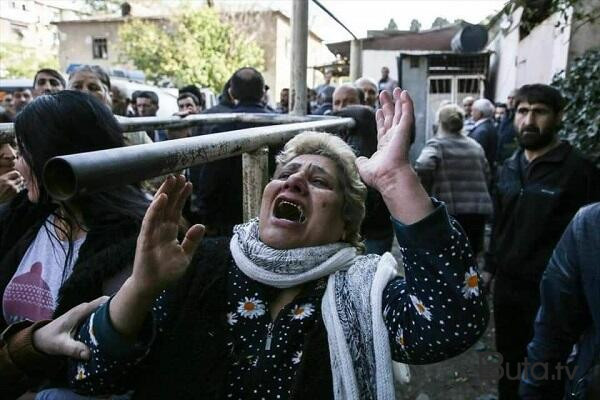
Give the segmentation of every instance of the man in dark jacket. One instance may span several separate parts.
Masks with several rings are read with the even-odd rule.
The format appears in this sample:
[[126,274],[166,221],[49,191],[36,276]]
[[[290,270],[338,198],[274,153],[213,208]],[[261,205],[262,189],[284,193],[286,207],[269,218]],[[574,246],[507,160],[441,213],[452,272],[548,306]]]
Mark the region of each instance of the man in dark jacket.
[[[553,254],[541,281],[541,305],[535,323],[535,335],[528,347],[528,362],[521,381],[520,394],[524,400],[563,400],[563,382],[567,379],[566,398],[598,399],[591,394],[591,390],[598,390],[597,374],[600,367],[600,290],[598,290],[598,279],[600,268],[600,202],[580,210],[567,228]],[[558,366],[565,367],[574,344],[578,344],[574,363],[567,366],[567,370],[561,370],[562,379],[558,379]],[[544,368],[549,371],[544,377]]]
[[[233,226],[243,222],[243,214],[242,195],[243,191],[242,176],[242,156],[238,156],[212,162],[192,169],[190,178],[194,187],[191,210],[197,217],[199,222],[206,225],[207,235],[212,236],[231,235]],[[236,71],[230,79],[228,93],[236,103],[226,112],[239,113],[271,113],[265,106],[262,100],[265,84],[261,73],[254,69],[246,67]],[[249,128],[257,125],[237,122],[215,125],[210,133],[223,132]]]
[[[393,230],[389,212],[380,193],[368,187],[367,197],[365,203],[366,213],[361,228],[361,236],[365,240],[366,254],[377,254],[382,255],[387,251],[391,251],[393,240]],[[346,131],[341,135],[342,139],[352,147],[357,156],[371,157],[377,149],[377,130],[375,114],[372,108],[362,105],[350,105],[333,112],[332,115],[340,117],[350,117],[356,121],[356,126]]]
[[497,143],[497,134],[493,119],[495,111],[493,103],[486,99],[479,99],[473,102],[471,114],[474,122],[474,125],[468,136],[475,140],[481,145],[484,150],[488,164],[493,176],[495,170]]
[[540,303],[539,287],[540,279],[552,252],[565,228],[580,207],[600,199],[600,172],[589,162],[585,160],[567,143],[559,140],[557,133],[565,100],[557,90],[547,85],[535,84],[521,87],[515,97],[516,112],[515,123],[520,148],[505,164],[500,173],[495,195],[496,209],[496,218],[482,279],[488,284],[495,274],[495,283],[493,299],[496,330],[496,345],[503,358],[503,366],[505,373],[499,382],[499,400],[518,399],[519,380],[507,378],[517,376],[526,354],[526,347],[533,335],[533,322]]
[[507,96],[506,111],[500,121],[497,129],[498,137],[498,145],[496,159],[498,166],[502,165],[504,161],[512,155],[518,146],[516,139],[516,130],[514,124],[515,112],[514,101],[514,97],[516,93],[515,89]]

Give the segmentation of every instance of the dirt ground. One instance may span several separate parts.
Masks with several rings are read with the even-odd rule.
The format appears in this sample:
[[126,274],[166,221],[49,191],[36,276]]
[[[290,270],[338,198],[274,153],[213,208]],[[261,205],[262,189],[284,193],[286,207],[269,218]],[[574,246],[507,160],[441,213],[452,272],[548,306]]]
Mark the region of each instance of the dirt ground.
[[[486,331],[478,343],[462,354],[456,357],[439,363],[421,366],[410,365],[411,377],[410,383],[397,387],[397,398],[404,400],[497,400],[497,382],[487,377],[485,373],[481,373],[480,362],[480,357],[484,357],[484,363],[496,363],[495,359],[487,354],[495,349],[494,339],[493,312],[490,299],[489,303],[492,314]],[[397,257],[400,255],[395,241],[392,253]]]

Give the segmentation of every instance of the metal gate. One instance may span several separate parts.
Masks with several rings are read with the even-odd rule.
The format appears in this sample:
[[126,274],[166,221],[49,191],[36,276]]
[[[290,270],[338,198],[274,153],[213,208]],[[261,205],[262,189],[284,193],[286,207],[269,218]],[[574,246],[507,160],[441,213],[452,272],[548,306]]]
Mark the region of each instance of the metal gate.
[[485,86],[485,77],[482,75],[437,75],[428,77],[427,88],[426,132],[426,140],[432,137],[434,133],[433,129],[433,125],[436,121],[436,114],[439,107],[445,103],[452,103],[462,106],[462,102],[465,97],[470,96],[477,98],[483,97]]

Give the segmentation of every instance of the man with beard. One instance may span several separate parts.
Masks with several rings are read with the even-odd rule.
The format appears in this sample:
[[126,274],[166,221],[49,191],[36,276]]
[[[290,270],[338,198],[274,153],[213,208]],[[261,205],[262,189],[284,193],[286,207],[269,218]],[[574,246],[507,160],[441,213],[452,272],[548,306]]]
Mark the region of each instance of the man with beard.
[[514,123],[520,148],[511,158],[507,159],[500,173],[495,195],[496,213],[490,247],[482,277],[486,287],[494,280],[493,297],[497,350],[502,356],[503,375],[499,382],[499,400],[518,399],[519,372],[526,356],[526,348],[533,335],[533,323],[540,304],[539,286],[542,274],[564,230],[579,208],[589,203],[600,200],[600,174],[593,164],[582,158],[571,145],[560,140],[557,133],[563,113],[564,99],[558,90],[546,85],[534,84],[521,87],[515,95],[515,116]]

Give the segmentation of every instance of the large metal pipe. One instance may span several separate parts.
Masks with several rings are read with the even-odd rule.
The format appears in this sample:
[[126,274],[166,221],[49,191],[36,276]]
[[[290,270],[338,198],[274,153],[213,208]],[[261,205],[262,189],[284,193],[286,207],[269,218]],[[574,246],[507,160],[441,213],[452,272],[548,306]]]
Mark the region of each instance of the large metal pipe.
[[259,127],[142,145],[123,147],[98,151],[54,157],[46,163],[44,170],[44,184],[49,193],[56,199],[67,200],[78,194],[89,193],[111,187],[138,182],[153,177],[176,172],[195,165],[254,151],[264,146],[281,145],[298,133],[308,130],[334,130],[340,128],[352,128],[356,122],[350,118],[333,118],[326,120]]
[[[224,113],[222,114],[202,114],[192,115],[182,118],[177,116],[165,117],[138,117],[134,118],[118,117],[117,118],[124,132],[131,132],[162,129],[175,129],[199,126],[206,124],[214,124],[239,122],[259,124],[267,124],[271,125],[324,120],[333,118],[330,116],[310,115],[300,116],[285,114],[269,114],[237,113]],[[0,123],[0,144],[3,140],[12,139],[14,135],[14,123]]]
[[308,34],[308,0],[294,0],[292,14],[292,41],[291,64],[291,86],[294,99],[294,104],[292,114],[300,116],[306,114],[307,102],[307,89],[306,85],[307,75],[307,56]]

